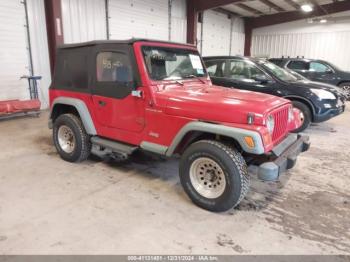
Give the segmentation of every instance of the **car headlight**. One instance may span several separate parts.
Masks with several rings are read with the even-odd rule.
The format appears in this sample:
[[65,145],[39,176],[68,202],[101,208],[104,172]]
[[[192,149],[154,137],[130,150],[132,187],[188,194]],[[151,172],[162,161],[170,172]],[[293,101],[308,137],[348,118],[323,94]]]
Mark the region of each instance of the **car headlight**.
[[275,124],[274,117],[271,115],[269,115],[266,122],[266,126],[270,134],[272,134],[274,129]]
[[293,121],[294,119],[294,115],[293,108],[294,107],[290,106],[288,112],[288,121],[289,123]]
[[312,92],[317,96],[318,96],[318,98],[322,100],[323,99],[332,99],[330,100],[336,99],[335,95],[332,93],[328,91],[321,89],[311,89]]

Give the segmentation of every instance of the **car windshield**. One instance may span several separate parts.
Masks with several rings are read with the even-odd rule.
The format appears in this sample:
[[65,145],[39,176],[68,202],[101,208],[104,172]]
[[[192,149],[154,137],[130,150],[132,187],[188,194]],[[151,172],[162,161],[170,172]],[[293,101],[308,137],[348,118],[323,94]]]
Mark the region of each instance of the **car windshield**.
[[259,65],[260,63],[263,67],[277,78],[283,81],[290,82],[294,82],[299,80],[298,78],[289,72],[282,68],[270,62],[264,61],[259,61]]
[[142,49],[145,62],[150,78],[154,80],[178,80],[192,78],[202,77],[207,76],[207,74],[200,57],[198,52],[191,50],[175,48],[169,48],[148,46],[144,46]]

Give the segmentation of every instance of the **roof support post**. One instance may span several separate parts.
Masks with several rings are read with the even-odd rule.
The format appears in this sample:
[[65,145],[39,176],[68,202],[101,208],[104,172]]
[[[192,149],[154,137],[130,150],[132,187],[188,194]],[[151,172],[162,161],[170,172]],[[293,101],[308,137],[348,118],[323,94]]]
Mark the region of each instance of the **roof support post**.
[[53,75],[55,62],[57,46],[63,44],[64,42],[63,34],[62,19],[61,0],[44,0],[47,29],[48,42],[50,61],[51,74]]
[[251,52],[252,38],[252,34],[253,28],[249,20],[247,19],[246,18],[244,22],[245,36],[244,51],[244,55],[247,56],[251,56]]
[[194,0],[187,0],[187,43],[196,45],[197,32],[198,12],[195,7]]

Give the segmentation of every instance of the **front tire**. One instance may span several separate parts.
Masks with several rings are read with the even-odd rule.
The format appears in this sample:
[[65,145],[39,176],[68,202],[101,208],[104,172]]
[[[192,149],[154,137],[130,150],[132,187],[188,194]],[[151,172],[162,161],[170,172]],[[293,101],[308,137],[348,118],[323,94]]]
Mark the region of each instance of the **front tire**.
[[246,163],[241,154],[235,149],[220,142],[209,140],[202,140],[193,144],[187,148],[181,158],[179,170],[181,183],[186,193],[195,204],[204,209],[215,212],[221,212],[229,210],[239,204],[249,190],[249,177]]
[[302,125],[297,129],[293,130],[293,133],[298,133],[303,131],[309,127],[311,123],[312,119],[312,115],[310,110],[307,105],[304,104],[304,103],[297,101],[292,101],[293,105],[293,107],[299,110],[299,115],[302,122]]
[[79,117],[72,114],[63,114],[58,117],[54,122],[53,129],[53,138],[54,144],[61,158],[69,162],[81,162],[85,160],[89,157],[91,150],[91,144],[89,135],[87,134],[83,125]]

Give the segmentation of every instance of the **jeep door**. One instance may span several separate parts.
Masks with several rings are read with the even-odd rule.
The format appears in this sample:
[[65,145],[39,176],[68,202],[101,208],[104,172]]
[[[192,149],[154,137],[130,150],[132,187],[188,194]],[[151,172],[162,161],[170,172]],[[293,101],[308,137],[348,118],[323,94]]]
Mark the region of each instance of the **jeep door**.
[[144,100],[136,96],[132,96],[132,92],[138,87],[138,73],[136,63],[134,59],[132,48],[127,45],[123,45],[111,48],[111,45],[105,45],[96,47],[93,65],[94,65],[93,72],[94,78],[92,90],[92,98],[97,119],[100,125],[107,128],[109,134],[118,131],[142,132],[145,124],[144,117]]

